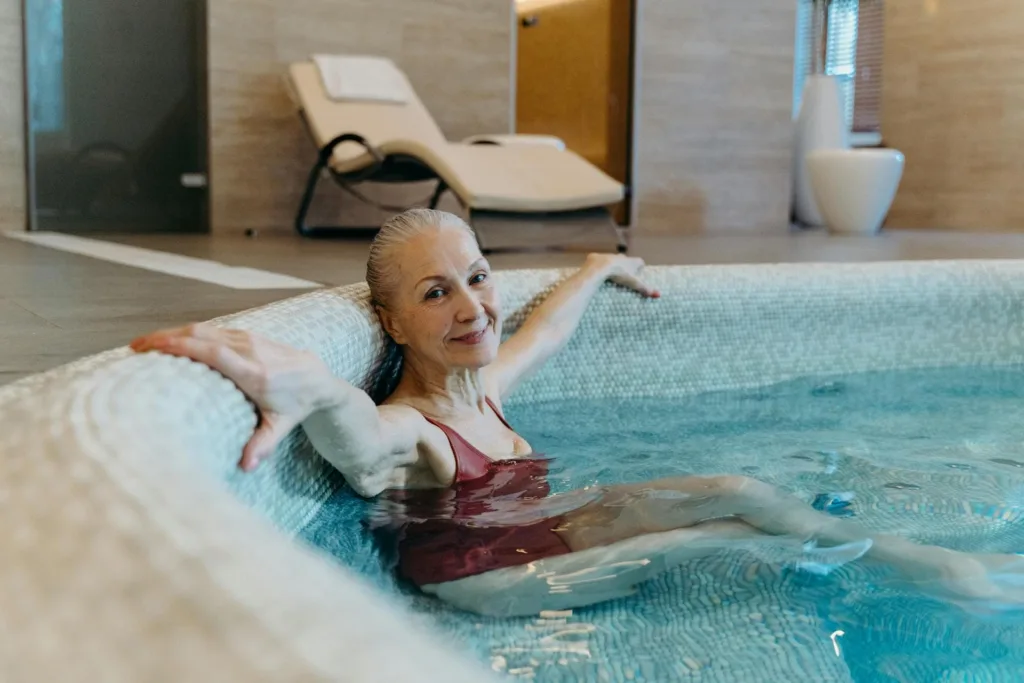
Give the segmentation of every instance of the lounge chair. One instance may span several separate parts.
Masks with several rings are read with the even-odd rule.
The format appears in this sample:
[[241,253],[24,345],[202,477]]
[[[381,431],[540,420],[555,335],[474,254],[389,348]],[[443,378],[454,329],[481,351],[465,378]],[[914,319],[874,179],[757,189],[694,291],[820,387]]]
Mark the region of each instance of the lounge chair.
[[628,250],[628,231],[618,227],[609,209],[624,199],[628,189],[551,136],[479,135],[456,143],[447,140],[402,72],[389,60],[377,58],[330,57],[341,61],[350,85],[391,88],[385,96],[327,93],[332,74],[319,58],[289,65],[287,82],[293,99],[319,151],[307,183],[296,218],[296,230],[305,237],[328,237],[353,233],[352,228],[307,225],[307,216],[318,182],[326,170],[344,190],[367,203],[376,205],[355,188],[361,182],[396,183],[436,181],[437,185],[429,205],[435,208],[445,192],[452,192],[467,212],[484,252],[567,249],[566,245],[535,245],[502,247],[484,243],[480,228],[500,224],[510,227],[525,221],[595,225],[614,232],[619,252]]

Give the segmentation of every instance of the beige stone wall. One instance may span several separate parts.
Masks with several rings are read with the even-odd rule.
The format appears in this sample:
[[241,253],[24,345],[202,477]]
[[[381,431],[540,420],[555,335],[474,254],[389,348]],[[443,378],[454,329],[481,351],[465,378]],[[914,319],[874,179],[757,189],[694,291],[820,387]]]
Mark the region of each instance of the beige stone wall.
[[[481,132],[506,132],[511,126],[514,28],[510,0],[219,0],[209,0],[209,37],[212,215],[214,231],[234,232],[248,228],[290,230],[301,189],[315,153],[281,80],[287,63],[320,51],[372,52],[392,57],[405,70],[449,138]],[[640,229],[651,233],[782,232],[788,222],[791,108],[795,4],[794,0],[755,0],[742,6],[713,0],[641,0],[635,184]],[[0,49],[6,58],[1,78],[5,94],[0,110],[0,221],[20,226],[24,221],[20,2],[0,0]],[[316,213],[324,221],[361,218],[343,211],[344,196],[327,184]],[[429,194],[429,188],[415,188],[414,196]]]
[[25,176],[23,79],[22,32],[22,19],[21,0],[0,0],[0,93],[0,175],[0,229],[19,229],[25,226]]
[[[309,167],[315,159],[315,150],[289,98],[282,79],[287,64],[318,52],[374,53],[392,58],[404,70],[441,127],[451,139],[482,132],[509,132],[511,117],[512,12],[508,0],[292,0],[283,3],[266,0],[210,0],[209,38],[212,213],[214,231],[233,231],[249,228],[290,230]],[[345,199],[335,187],[325,182],[317,214],[324,221],[338,220],[338,202]],[[341,211],[346,222],[361,218],[347,211]],[[419,188],[412,194],[429,196],[430,188]],[[390,192],[380,198],[395,201],[397,196]]]
[[796,9],[796,0],[746,0],[742,3],[715,0],[640,0],[639,52],[640,62],[636,189],[639,205],[639,226],[643,231],[664,234],[688,234],[712,232],[784,233],[788,224],[791,181],[792,102]]
[[[381,54],[394,58],[410,77],[446,134],[454,138],[480,132],[509,132],[511,124],[512,13],[508,0],[291,0],[287,2],[264,0],[209,0],[209,69],[211,204],[213,231],[239,231],[248,228],[290,230],[302,186],[316,154],[287,95],[282,77],[289,61],[305,59],[313,52],[358,52]],[[18,229],[25,225],[22,23],[20,0],[0,0],[0,89],[0,226]],[[319,214],[327,220],[336,219],[339,195],[332,187],[324,195]]]
[[916,2],[887,1],[882,132],[886,145],[899,149],[907,156],[903,181],[887,223],[888,228],[916,228],[973,231],[1024,231],[1024,105],[1024,51],[1024,4],[1016,0],[951,0]]

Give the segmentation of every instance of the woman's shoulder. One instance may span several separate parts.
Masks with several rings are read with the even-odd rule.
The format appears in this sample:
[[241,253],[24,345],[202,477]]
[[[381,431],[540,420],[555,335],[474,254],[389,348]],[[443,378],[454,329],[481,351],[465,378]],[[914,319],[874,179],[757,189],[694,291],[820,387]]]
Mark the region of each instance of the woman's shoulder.
[[425,441],[429,443],[434,442],[435,423],[427,418],[428,406],[418,406],[415,398],[393,395],[384,400],[378,407],[378,411],[381,422],[394,428],[398,428],[415,433],[417,442],[421,444]]
[[423,413],[412,404],[400,398],[395,398],[389,397],[378,405],[378,411],[382,419],[389,421],[397,421],[411,424],[424,422]]
[[448,434],[435,423],[427,419],[423,412],[400,397],[390,397],[378,406],[382,424],[393,429],[399,429],[412,436],[422,461],[430,470],[439,486],[448,486],[455,479],[457,466],[453,449],[448,438]]

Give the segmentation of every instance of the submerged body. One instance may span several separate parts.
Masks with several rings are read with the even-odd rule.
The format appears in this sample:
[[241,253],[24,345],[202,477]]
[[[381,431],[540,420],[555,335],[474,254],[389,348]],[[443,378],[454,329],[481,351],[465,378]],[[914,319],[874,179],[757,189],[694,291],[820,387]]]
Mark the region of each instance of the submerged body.
[[[314,356],[237,331],[201,325],[155,333],[134,341],[133,348],[184,355],[212,366],[234,381],[260,408],[261,424],[242,454],[241,468],[253,470],[293,428],[301,424],[317,451],[364,497],[379,497],[375,523],[397,548],[399,573],[415,584],[472,609],[478,606],[466,597],[487,584],[477,579],[542,566],[569,568],[648,554],[641,570],[623,579],[633,583],[666,563],[649,561],[651,548],[675,560],[715,550],[715,539],[755,538],[766,534],[826,546],[845,546],[895,566],[911,581],[924,581],[959,595],[1020,603],[1023,597],[990,582],[988,569],[1018,560],[1012,556],[975,556],[915,544],[898,537],[873,534],[851,522],[825,515],[764,483],[743,476],[683,477],[550,496],[545,462],[502,417],[501,400],[568,343],[597,289],[610,280],[652,300],[660,295],[638,278],[642,261],[616,255],[591,255],[583,267],[559,284],[505,343],[501,343],[501,301],[490,280],[490,267],[465,224],[450,214],[416,209],[386,223],[372,246],[367,276],[376,310],[390,341],[388,364],[373,398],[336,377]],[[551,601],[528,601],[529,608],[586,604],[609,597],[610,592],[574,588],[566,599],[564,583],[555,587],[533,573],[535,595],[550,589]],[[472,588],[461,599],[443,586]]]
[[[492,460],[447,426],[433,422],[448,438],[455,458],[456,474],[453,486],[445,489],[395,490],[381,494],[371,521],[383,543],[393,545],[399,576],[419,586],[442,583],[571,552],[571,548],[561,534],[569,522],[565,517],[543,506],[550,496],[547,460],[537,456],[520,459]],[[508,425],[492,403],[487,402],[504,424]]]

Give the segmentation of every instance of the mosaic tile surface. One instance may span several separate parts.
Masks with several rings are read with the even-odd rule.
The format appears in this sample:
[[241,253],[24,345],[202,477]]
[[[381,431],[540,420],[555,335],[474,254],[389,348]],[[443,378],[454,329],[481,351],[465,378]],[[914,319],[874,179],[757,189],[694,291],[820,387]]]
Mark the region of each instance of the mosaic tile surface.
[[[107,680],[142,680],[157,671],[171,678],[220,671],[225,679],[330,678],[339,671],[407,674],[412,661],[434,661],[438,680],[481,680],[479,671],[423,640],[424,627],[382,598],[380,611],[360,580],[291,540],[342,485],[297,433],[258,475],[242,477],[235,468],[239,450],[256,422],[251,404],[222,376],[188,361],[116,350],[0,388],[0,513],[4,514],[3,547],[17,549],[0,568],[2,615],[4,663],[17,660],[9,680],[25,680],[27,671],[57,679],[69,671],[108,671]],[[801,376],[897,368],[1011,364],[1024,362],[1024,265],[1018,262],[969,262],[650,268],[648,278],[663,291],[663,299],[648,302],[610,285],[601,291],[568,348],[516,394],[510,403],[573,398],[680,396],[715,389],[753,387]],[[383,340],[367,305],[364,285],[308,294],[219,320],[315,351],[341,376],[365,388],[377,364]],[[542,270],[499,273],[510,332],[565,272]],[[426,653],[401,659],[390,656],[399,640],[404,651]],[[779,674],[798,681],[803,674],[780,662]],[[92,618],[99,603],[113,616]],[[52,655],[57,642],[68,646],[59,658]]]

